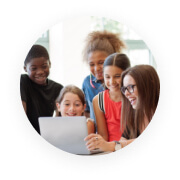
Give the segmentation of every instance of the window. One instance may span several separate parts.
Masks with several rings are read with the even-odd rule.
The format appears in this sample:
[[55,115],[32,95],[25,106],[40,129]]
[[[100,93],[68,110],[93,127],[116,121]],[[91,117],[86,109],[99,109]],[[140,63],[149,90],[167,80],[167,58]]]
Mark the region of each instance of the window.
[[105,30],[110,31],[114,33],[120,33],[121,35],[121,37],[125,42],[127,46],[127,50],[124,52],[127,54],[131,61],[131,65],[133,66],[139,64],[149,64],[155,67],[156,69],[156,64],[152,54],[148,47],[147,46],[141,38],[133,31],[123,24],[119,22],[109,19],[105,18],[93,17],[92,15],[91,19],[92,23],[91,24],[91,30]]
[[40,38],[35,42],[35,44],[39,44],[45,47],[49,53],[49,31],[46,31],[46,32],[42,34]]

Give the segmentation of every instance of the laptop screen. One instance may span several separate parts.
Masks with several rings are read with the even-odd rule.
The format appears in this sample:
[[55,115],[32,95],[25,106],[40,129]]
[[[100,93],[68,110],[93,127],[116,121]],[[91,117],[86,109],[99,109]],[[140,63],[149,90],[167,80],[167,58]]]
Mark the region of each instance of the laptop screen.
[[56,147],[67,152],[75,154],[90,154],[90,152],[86,147],[84,139],[88,134],[87,128],[86,117],[84,116],[77,116],[71,117],[67,116],[69,117],[41,117],[39,118],[40,132],[41,136],[45,139],[50,143]]

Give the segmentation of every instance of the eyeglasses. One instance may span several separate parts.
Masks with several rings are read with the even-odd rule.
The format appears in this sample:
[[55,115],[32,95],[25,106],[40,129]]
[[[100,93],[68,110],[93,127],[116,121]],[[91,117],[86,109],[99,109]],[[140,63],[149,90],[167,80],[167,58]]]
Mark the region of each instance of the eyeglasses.
[[122,94],[123,93],[125,96],[125,92],[127,89],[129,93],[133,93],[134,91],[134,87],[137,85],[128,85],[127,87],[123,87],[125,86],[121,87]]

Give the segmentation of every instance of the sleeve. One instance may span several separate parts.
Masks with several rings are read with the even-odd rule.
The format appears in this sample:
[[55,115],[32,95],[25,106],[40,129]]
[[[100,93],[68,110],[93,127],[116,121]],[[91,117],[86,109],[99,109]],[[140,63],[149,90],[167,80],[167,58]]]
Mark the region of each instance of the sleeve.
[[88,93],[87,95],[87,89],[85,85],[85,79],[82,86],[82,89],[84,93],[85,97],[86,107],[85,111],[86,111],[90,112],[90,108],[87,100]]
[[58,83],[56,83],[56,90],[54,94],[55,94],[54,105],[54,110],[58,109],[56,107],[56,100],[58,97],[60,93],[63,88],[63,85],[62,85]]
[[22,75],[21,74],[20,83],[20,88],[21,100],[27,102],[27,82],[26,78]]

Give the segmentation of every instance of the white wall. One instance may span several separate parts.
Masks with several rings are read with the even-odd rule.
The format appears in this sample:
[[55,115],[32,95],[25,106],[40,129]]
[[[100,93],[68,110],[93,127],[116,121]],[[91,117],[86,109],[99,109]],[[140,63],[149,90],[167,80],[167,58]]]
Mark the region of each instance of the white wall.
[[79,17],[75,19],[77,20],[71,19],[66,19],[65,21],[61,22],[49,29],[49,49],[50,57],[52,64],[50,78],[62,84],[62,85],[73,84],[81,88],[82,86],[83,79],[89,74],[89,69],[87,64],[82,62],[82,52],[84,45],[84,41],[88,33],[91,31],[90,26],[90,17],[85,17],[79,18]]

